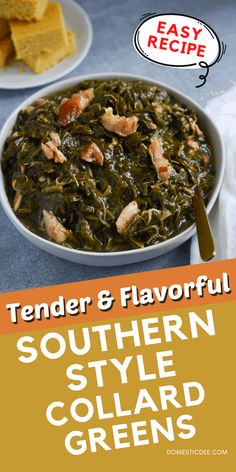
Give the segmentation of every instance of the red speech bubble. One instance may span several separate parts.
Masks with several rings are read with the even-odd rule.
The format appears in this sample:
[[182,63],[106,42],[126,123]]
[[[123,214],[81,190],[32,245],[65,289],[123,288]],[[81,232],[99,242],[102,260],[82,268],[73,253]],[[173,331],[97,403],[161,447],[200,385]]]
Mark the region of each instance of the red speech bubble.
[[153,14],[146,17],[137,28],[134,34],[134,46],[138,53],[147,60],[164,66],[188,69],[189,68],[205,68],[206,72],[205,76],[199,76],[205,83],[210,67],[220,60],[225,50],[225,46],[221,42],[213,29],[205,23],[193,17],[179,14]]

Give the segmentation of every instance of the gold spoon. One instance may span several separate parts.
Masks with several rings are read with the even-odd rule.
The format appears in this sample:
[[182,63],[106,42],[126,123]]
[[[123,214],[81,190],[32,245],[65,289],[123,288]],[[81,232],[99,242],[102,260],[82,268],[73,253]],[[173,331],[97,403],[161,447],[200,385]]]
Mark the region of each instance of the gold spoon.
[[193,206],[195,214],[195,218],[197,233],[199,249],[200,255],[203,261],[208,261],[212,259],[216,254],[216,250],[214,242],[211,228],[203,199],[200,191],[199,186],[197,186],[193,198]]

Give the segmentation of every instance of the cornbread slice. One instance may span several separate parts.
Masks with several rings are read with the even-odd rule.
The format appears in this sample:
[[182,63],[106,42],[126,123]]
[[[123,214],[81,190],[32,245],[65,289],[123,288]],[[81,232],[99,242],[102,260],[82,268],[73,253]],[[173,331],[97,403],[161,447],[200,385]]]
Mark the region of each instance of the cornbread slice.
[[16,20],[10,20],[10,27],[12,35],[12,39],[15,47],[17,59],[23,59],[29,56],[36,55],[41,52],[50,50],[55,51],[58,49],[64,48],[68,46],[68,41],[63,14],[60,4],[54,3],[56,4],[50,4],[47,9],[44,17],[42,20],[35,22],[24,22]]
[[9,32],[10,30],[9,31],[9,26],[7,22],[4,19],[0,18],[0,40],[4,38]]
[[0,17],[7,19],[17,19],[25,21],[40,20],[43,18],[45,12],[49,2],[49,0],[0,0]]
[[12,41],[10,36],[8,36],[0,41],[0,67],[4,67],[9,58],[13,55],[14,49]]
[[76,48],[76,40],[74,32],[70,31],[67,31],[68,41],[68,46],[60,49],[56,49],[55,51],[48,50],[48,51],[44,50],[44,51],[36,55],[28,56],[24,58],[24,62],[35,72],[39,74],[43,72],[56,64],[64,59],[68,56],[75,52]]

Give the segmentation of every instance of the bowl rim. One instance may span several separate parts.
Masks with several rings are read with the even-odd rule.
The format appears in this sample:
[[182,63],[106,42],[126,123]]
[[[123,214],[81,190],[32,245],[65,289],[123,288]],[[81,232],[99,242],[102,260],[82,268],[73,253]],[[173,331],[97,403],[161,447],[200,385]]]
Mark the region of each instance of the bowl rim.
[[118,258],[122,256],[133,255],[143,253],[148,254],[159,248],[163,249],[176,242],[184,237],[184,242],[196,232],[196,225],[193,223],[183,231],[172,237],[160,243],[141,248],[119,251],[106,252],[86,251],[78,249],[66,247],[48,240],[30,231],[16,216],[11,206],[6,193],[5,184],[1,163],[1,155],[5,144],[6,138],[10,133],[16,121],[19,112],[38,98],[42,97],[73,86],[83,81],[101,79],[108,80],[112,79],[135,80],[140,80],[147,83],[153,84],[165,89],[169,93],[181,101],[190,103],[188,104],[197,110],[200,120],[202,116],[203,118],[210,123],[213,133],[218,139],[220,159],[220,165],[218,169],[217,181],[207,206],[207,213],[209,213],[214,205],[219,193],[223,180],[225,164],[225,157],[224,148],[221,136],[218,129],[209,115],[197,102],[187,95],[177,89],[162,82],[142,75],[124,72],[102,72],[96,73],[81,75],[66,79],[61,80],[42,88],[28,97],[15,108],[6,121],[0,131],[0,202],[6,214],[17,229],[31,241],[35,239],[40,247],[45,245],[49,248],[56,249],[64,253],[96,258],[109,257]]

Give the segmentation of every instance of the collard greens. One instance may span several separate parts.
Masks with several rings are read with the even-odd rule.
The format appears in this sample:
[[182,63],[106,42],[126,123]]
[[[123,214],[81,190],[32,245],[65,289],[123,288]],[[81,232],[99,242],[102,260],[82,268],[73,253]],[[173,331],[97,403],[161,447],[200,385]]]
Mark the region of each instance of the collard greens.
[[[43,216],[43,210],[54,215],[67,232],[65,241],[60,243],[66,246],[88,251],[114,251],[138,248],[159,243],[184,230],[194,220],[192,200],[196,184],[199,184],[206,203],[214,185],[214,166],[210,150],[203,134],[198,132],[199,128],[194,128],[197,118],[193,111],[178,103],[163,90],[154,85],[149,85],[142,82],[114,80],[104,81],[96,80],[82,82],[76,87],[45,98],[19,113],[16,123],[6,142],[3,154],[3,169],[8,197],[18,217],[26,227],[44,238],[49,239]],[[89,88],[94,88],[94,98],[78,117],[66,125],[61,125],[55,112],[63,97],[69,98],[75,93]],[[109,131],[102,125],[101,118],[108,106],[112,108],[114,114],[127,117],[134,116],[138,118],[137,132],[125,137]],[[153,135],[162,139],[165,158],[170,162],[172,170],[168,181],[163,181],[157,174],[148,151],[150,140]],[[60,150],[66,158],[66,162],[60,163],[48,159],[42,151],[41,144],[49,141],[51,132],[59,134],[61,142]],[[121,212],[132,201],[136,201],[139,209],[124,234],[118,234],[116,222]],[[103,166],[81,160],[81,151],[91,142],[96,144],[103,154],[104,160]]]

